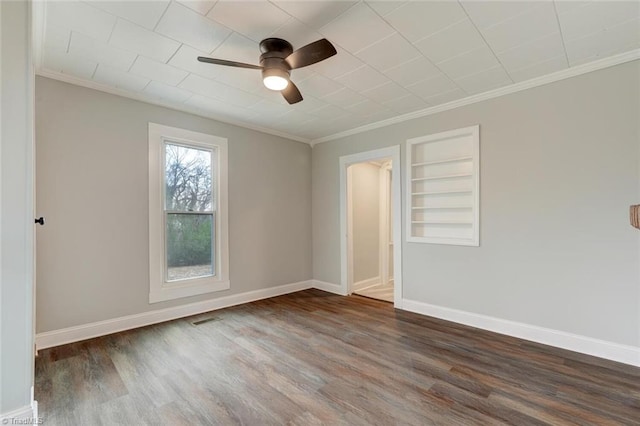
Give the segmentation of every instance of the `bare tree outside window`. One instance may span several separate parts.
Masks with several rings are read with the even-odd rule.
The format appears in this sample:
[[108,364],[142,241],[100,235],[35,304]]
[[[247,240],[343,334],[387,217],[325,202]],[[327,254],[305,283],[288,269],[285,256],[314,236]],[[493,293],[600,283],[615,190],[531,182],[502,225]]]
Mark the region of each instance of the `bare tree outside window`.
[[215,231],[215,197],[212,164],[215,164],[215,152],[207,150],[166,143],[165,148],[165,208],[167,280],[171,281],[215,275],[214,251]]

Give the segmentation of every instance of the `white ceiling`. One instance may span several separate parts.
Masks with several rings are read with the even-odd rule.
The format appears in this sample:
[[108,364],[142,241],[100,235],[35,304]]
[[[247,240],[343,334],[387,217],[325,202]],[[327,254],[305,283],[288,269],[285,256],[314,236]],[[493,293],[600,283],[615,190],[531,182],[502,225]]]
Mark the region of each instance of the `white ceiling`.
[[[263,128],[305,140],[312,140],[475,95],[624,52],[640,49],[640,2],[636,1],[404,1],[289,1],[160,0],[154,1],[47,1],[42,11],[42,38],[35,41],[38,73],[147,100],[218,119]],[[279,94],[263,87],[259,71],[199,63],[195,58],[200,55],[258,64],[259,55],[258,42],[267,37],[285,38],[296,48],[324,37],[335,45],[339,53],[326,61],[292,72],[292,78],[304,96],[303,102],[289,106]]]

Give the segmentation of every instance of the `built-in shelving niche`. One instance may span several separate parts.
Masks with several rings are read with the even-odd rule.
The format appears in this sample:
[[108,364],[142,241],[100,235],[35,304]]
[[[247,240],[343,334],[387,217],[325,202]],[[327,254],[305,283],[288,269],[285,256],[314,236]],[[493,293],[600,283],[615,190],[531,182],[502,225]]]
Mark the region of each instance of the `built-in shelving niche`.
[[411,242],[479,246],[479,125],[468,127],[407,140],[407,188],[409,193],[407,197],[407,240]]

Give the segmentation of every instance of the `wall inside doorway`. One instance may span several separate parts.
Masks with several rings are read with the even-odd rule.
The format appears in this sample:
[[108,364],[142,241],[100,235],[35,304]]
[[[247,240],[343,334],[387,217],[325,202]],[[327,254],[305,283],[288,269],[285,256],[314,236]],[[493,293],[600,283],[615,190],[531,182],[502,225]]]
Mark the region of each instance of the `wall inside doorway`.
[[351,172],[352,229],[353,255],[353,284],[355,289],[379,281],[379,273],[380,267],[379,262],[380,216],[379,211],[380,181],[379,176],[380,168],[377,164],[368,163],[358,163],[350,166]]

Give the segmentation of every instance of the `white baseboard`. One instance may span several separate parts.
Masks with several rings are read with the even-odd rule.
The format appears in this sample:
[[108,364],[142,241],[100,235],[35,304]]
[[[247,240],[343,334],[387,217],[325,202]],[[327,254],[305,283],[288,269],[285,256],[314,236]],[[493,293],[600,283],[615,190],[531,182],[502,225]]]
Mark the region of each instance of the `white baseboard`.
[[299,282],[227,296],[159,310],[155,310],[137,314],[51,331],[36,334],[36,346],[38,350],[101,336],[193,315],[224,308],[312,288],[312,280]]
[[502,334],[552,346],[615,361],[640,367],[640,347],[629,346],[565,332],[502,319],[419,302],[411,300],[404,299],[402,305],[405,310],[478,328]]
[[[37,401],[32,399],[31,404],[5,413],[0,413],[0,424],[5,425],[21,425],[26,424],[31,425],[44,423],[44,419],[38,417]],[[33,394],[33,386],[32,388],[32,396]]]
[[353,291],[357,291],[365,289],[372,286],[380,284],[380,278],[381,277],[378,276],[363,280],[353,283]]
[[311,285],[313,289],[314,288],[328,292],[340,295],[347,295],[343,291],[340,285],[322,281],[318,280],[313,280]]

